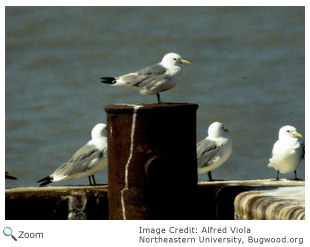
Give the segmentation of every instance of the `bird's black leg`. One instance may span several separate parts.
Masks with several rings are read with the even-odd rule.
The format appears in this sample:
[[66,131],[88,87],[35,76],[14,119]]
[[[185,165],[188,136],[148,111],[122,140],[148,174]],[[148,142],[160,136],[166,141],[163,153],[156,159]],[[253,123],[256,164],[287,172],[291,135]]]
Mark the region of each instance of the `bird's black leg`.
[[97,185],[97,183],[96,183],[94,175],[91,176],[93,180],[93,185]]
[[90,186],[91,184],[92,186],[91,176],[88,176]]
[[158,104],[162,103],[161,102],[160,95],[159,93],[155,94],[157,95]]
[[209,181],[213,181],[211,173],[211,171],[208,172]]
[[277,175],[276,180],[279,180],[279,170],[277,170]]
[[297,171],[295,170],[294,172],[295,176],[295,180],[299,180],[297,177]]

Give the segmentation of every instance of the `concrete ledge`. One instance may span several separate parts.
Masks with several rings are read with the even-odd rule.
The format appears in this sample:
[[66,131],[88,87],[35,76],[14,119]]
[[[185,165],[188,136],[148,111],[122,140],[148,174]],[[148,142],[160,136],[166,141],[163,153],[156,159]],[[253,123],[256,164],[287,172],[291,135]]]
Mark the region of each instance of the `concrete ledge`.
[[[245,193],[249,191],[259,191],[263,194],[270,190],[278,188],[286,187],[305,186],[305,181],[299,181],[282,179],[278,181],[274,180],[266,179],[259,179],[257,180],[246,180],[226,181],[204,182],[198,182],[198,192],[199,202],[197,206],[199,213],[198,219],[209,220],[211,219],[216,220],[232,220],[237,219],[235,213],[236,209],[241,203],[234,203],[237,196],[241,194]],[[247,209],[245,209],[244,215],[251,210],[254,210],[255,205],[249,205]],[[276,211],[269,213],[269,219],[276,219]],[[266,198],[266,203],[270,202],[270,200]],[[303,193],[302,198],[306,197]],[[298,204],[301,202],[294,201]],[[283,202],[284,204],[287,202]]]
[[238,180],[220,181],[216,181],[208,182],[210,181],[204,182],[198,182],[198,185],[203,186],[213,185],[232,186],[266,186],[270,187],[273,186],[279,187],[286,186],[303,186],[305,185],[305,181],[281,179],[280,180],[270,179],[256,179],[254,180]]
[[38,188],[39,187],[26,187],[6,189],[5,198],[6,202],[5,207],[5,216],[7,220],[40,220],[55,219],[59,220],[68,219],[108,219],[108,187],[106,186],[58,186]]
[[[192,215],[194,220],[223,220],[246,219],[305,219],[305,200],[304,181],[292,181],[283,179],[279,181],[271,180],[216,181],[212,182],[199,182],[195,196],[178,192],[186,201],[189,198],[195,198],[192,202],[196,213]],[[37,187],[29,187],[6,189],[5,194],[6,203],[5,206],[5,218],[9,220],[50,220],[55,219],[59,220],[72,219],[91,219],[105,220],[109,219],[108,214],[108,185],[103,186],[61,186],[45,187],[41,188]]]
[[238,195],[237,196],[234,202],[235,214],[235,219],[246,220],[305,220],[305,186],[299,186],[297,187],[285,187],[269,190],[265,190],[244,192]]

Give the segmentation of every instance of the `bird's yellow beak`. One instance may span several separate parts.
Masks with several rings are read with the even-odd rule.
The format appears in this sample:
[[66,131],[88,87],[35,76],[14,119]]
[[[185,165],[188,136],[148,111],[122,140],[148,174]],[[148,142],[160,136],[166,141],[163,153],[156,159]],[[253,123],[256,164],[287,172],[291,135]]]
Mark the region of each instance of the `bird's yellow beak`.
[[293,135],[294,137],[299,138],[303,137],[300,133],[296,132],[294,132]]
[[181,64],[191,65],[191,63],[189,61],[182,59],[180,61]]

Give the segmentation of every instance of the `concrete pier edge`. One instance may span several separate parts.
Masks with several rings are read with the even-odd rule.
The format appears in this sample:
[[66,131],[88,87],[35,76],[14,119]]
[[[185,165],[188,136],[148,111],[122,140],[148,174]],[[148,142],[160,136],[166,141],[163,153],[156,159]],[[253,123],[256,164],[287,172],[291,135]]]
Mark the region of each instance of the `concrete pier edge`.
[[[305,181],[295,181],[282,179],[278,181],[266,179],[254,180],[219,181],[211,182],[199,182],[196,202],[197,213],[193,220],[244,220],[253,219],[260,220],[264,219],[271,220],[305,220]],[[73,186],[31,187],[9,188],[5,190],[5,216],[6,220],[53,220],[66,219],[95,220],[108,220],[108,185],[100,186]],[[181,214],[179,219],[183,219]]]

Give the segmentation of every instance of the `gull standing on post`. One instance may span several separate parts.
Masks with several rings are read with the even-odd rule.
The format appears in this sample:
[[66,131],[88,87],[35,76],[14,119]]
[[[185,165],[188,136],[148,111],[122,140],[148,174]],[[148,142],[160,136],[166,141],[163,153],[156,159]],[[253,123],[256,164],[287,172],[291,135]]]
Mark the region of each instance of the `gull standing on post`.
[[216,169],[220,166],[228,159],[232,152],[232,141],[225,132],[228,132],[228,130],[224,128],[223,124],[219,122],[214,122],[209,126],[208,131],[208,136],[197,144],[197,154],[198,172],[199,174],[204,173],[208,173],[209,181],[213,181],[212,176],[210,172]]
[[[102,123],[98,123],[92,130],[91,135],[92,139],[86,144],[77,151],[67,162],[62,165],[57,169],[50,175],[38,181],[40,183],[40,187],[48,184],[62,181],[70,179],[76,179],[88,176],[89,181],[90,185],[96,185],[94,174],[99,171],[103,169],[107,164],[107,133],[106,124]],[[91,177],[93,181],[92,184]]]
[[125,86],[133,88],[138,90],[142,94],[147,94],[152,95],[156,94],[157,96],[158,103],[161,103],[160,94],[158,93],[168,90],[172,88],[176,85],[175,76],[181,71],[181,67],[177,66],[180,64],[185,64],[190,65],[190,62],[181,58],[181,56],[175,53],[169,53],[165,55],[160,63],[147,67],[136,72],[134,72],[124,75],[116,77],[102,77],[101,80],[102,83],[112,84],[114,86]]
[[279,180],[279,173],[287,173],[294,172],[295,176],[295,180],[298,180],[297,175],[297,170],[296,172],[297,167],[300,163],[304,157],[305,153],[305,147],[304,142],[300,142],[299,139],[303,136],[297,132],[296,128],[292,126],[287,125],[280,128],[279,133],[279,139],[275,143],[272,150],[272,156],[269,160],[268,167],[273,167],[277,171],[277,175],[276,180]]

